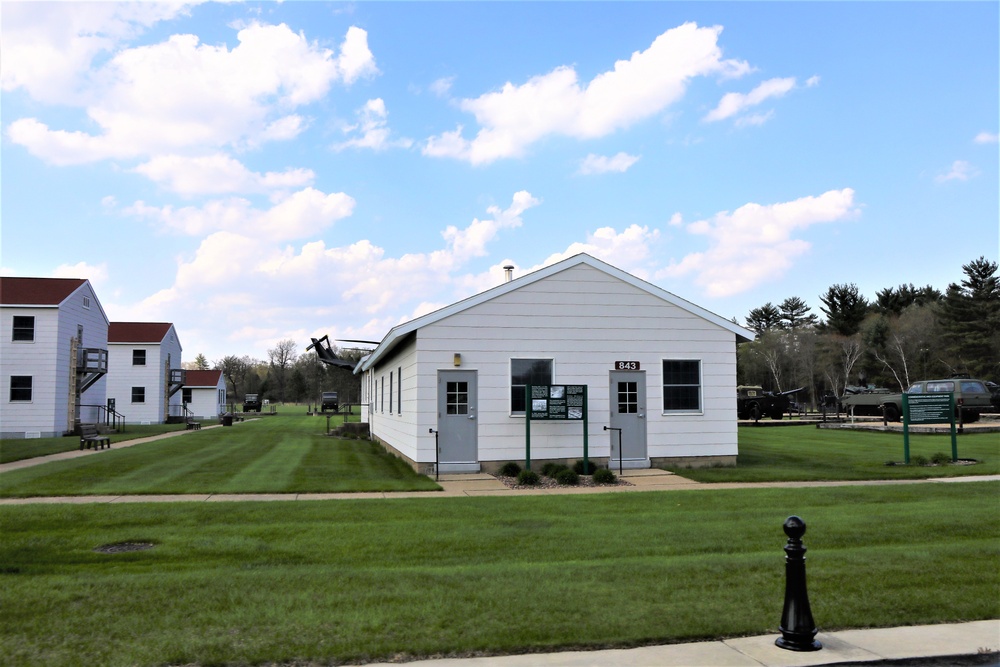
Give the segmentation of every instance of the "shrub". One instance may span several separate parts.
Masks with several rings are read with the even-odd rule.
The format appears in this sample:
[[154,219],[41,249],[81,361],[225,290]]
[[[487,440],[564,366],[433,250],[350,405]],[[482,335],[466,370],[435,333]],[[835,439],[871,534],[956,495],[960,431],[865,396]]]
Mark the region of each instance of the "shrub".
[[556,478],[561,471],[569,469],[567,465],[551,462],[544,465],[542,469],[542,474],[547,477]]
[[916,466],[924,466],[928,464],[928,459],[921,455],[913,455],[910,460],[910,464]]
[[589,470],[585,472],[584,469],[584,460],[577,460],[574,464],[572,468],[578,475],[589,474],[593,473],[596,467],[593,461],[589,461]]
[[522,471],[521,467],[515,462],[506,462],[499,470],[498,474],[502,476],[513,477],[517,477]]
[[579,476],[573,469],[565,468],[557,473],[555,479],[561,485],[579,485]]
[[939,465],[948,465],[951,461],[951,456],[942,452],[939,452],[932,455],[930,460],[932,464]]
[[531,470],[522,470],[517,476],[517,482],[519,485],[530,486],[536,485],[540,479],[538,474]]
[[594,472],[592,477],[595,484],[615,484],[617,481],[617,477],[610,469],[602,468]]

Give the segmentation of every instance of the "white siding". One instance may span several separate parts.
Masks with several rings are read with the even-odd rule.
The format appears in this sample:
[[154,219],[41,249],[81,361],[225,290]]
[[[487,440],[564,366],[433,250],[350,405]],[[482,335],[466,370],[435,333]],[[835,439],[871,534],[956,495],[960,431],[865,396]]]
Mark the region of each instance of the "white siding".
[[[645,374],[647,395],[647,441],[649,457],[735,456],[738,450],[735,401],[736,365],[735,334],[657,296],[583,263],[421,327],[404,351],[404,414],[395,423],[382,414],[380,404],[370,418],[374,434],[417,462],[434,461],[434,437],[427,429],[435,427],[437,416],[437,370],[453,368],[453,354],[461,353],[461,369],[477,371],[479,402],[478,448],[481,462],[524,459],[525,419],[509,415],[509,364],[511,358],[553,358],[554,384],[588,384],[589,402],[589,444],[591,457],[609,455],[610,436],[602,427],[610,423],[609,375],[616,360],[639,361]],[[702,411],[698,414],[674,414],[662,412],[662,361],[666,359],[700,360],[702,372]],[[532,459],[579,458],[582,454],[582,422],[540,422],[532,422]],[[399,366],[398,360],[381,361],[373,370],[376,381]]]
[[[83,327],[83,347],[106,349],[108,322],[89,283],[85,282],[59,306],[19,307],[4,306],[0,318],[0,357],[3,363],[0,375],[0,421],[3,437],[21,437],[26,433],[38,433],[42,437],[61,435],[74,429],[74,416],[70,414],[71,395],[76,391],[72,381],[74,373],[71,357],[72,340],[77,337],[79,325]],[[105,404],[105,382],[103,378],[81,395],[81,421],[98,420],[99,410],[86,406],[100,406]],[[12,342],[12,324],[14,315],[35,317],[34,342]],[[26,403],[10,401],[10,376],[32,376],[32,400]],[[90,308],[83,308],[84,296],[90,299]]]
[[213,387],[190,387],[191,393],[191,401],[188,405],[188,409],[193,417],[197,419],[215,419],[225,410],[226,390],[224,377],[220,375],[218,385]]
[[[125,417],[126,423],[164,423],[168,417],[167,394],[168,368],[181,369],[181,347],[173,326],[171,326],[161,342],[114,342],[109,344],[108,398],[116,398],[116,410]],[[179,391],[169,398],[169,404],[174,406],[173,413],[177,415],[181,414],[182,392]],[[133,350],[146,350],[146,364],[138,366],[133,365]],[[132,387],[145,387],[145,395],[142,403],[132,403]]]

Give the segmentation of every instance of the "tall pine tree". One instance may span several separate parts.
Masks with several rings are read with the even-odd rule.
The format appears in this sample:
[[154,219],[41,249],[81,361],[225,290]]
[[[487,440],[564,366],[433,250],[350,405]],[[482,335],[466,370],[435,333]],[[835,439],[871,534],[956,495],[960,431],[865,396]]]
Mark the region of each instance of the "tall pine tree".
[[998,264],[981,257],[962,267],[966,277],[958,284],[950,284],[940,305],[940,322],[944,330],[946,360],[953,372],[965,373],[986,379],[1000,378],[1000,279],[997,275]]

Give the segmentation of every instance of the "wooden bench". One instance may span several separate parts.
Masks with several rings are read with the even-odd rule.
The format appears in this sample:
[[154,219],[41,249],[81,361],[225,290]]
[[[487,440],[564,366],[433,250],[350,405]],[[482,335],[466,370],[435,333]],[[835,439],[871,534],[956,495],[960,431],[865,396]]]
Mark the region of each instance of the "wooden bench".
[[80,429],[80,449],[91,448],[97,449],[105,447],[110,448],[111,444],[110,437],[99,433],[96,424],[81,424]]
[[186,430],[200,430],[201,426],[201,422],[190,420],[186,422]]

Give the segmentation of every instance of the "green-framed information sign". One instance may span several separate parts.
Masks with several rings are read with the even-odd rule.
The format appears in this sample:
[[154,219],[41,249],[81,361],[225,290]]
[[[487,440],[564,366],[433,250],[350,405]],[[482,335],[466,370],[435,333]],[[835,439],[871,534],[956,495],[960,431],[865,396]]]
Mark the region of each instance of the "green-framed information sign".
[[583,421],[583,449],[584,473],[589,472],[587,393],[588,385],[526,385],[526,445],[525,468],[531,470],[530,439],[531,421]]
[[957,443],[955,417],[955,405],[954,394],[949,392],[922,394],[902,394],[904,446],[904,461],[907,465],[910,461],[909,448],[909,425],[949,423],[951,428],[952,456],[953,461],[957,461]]

